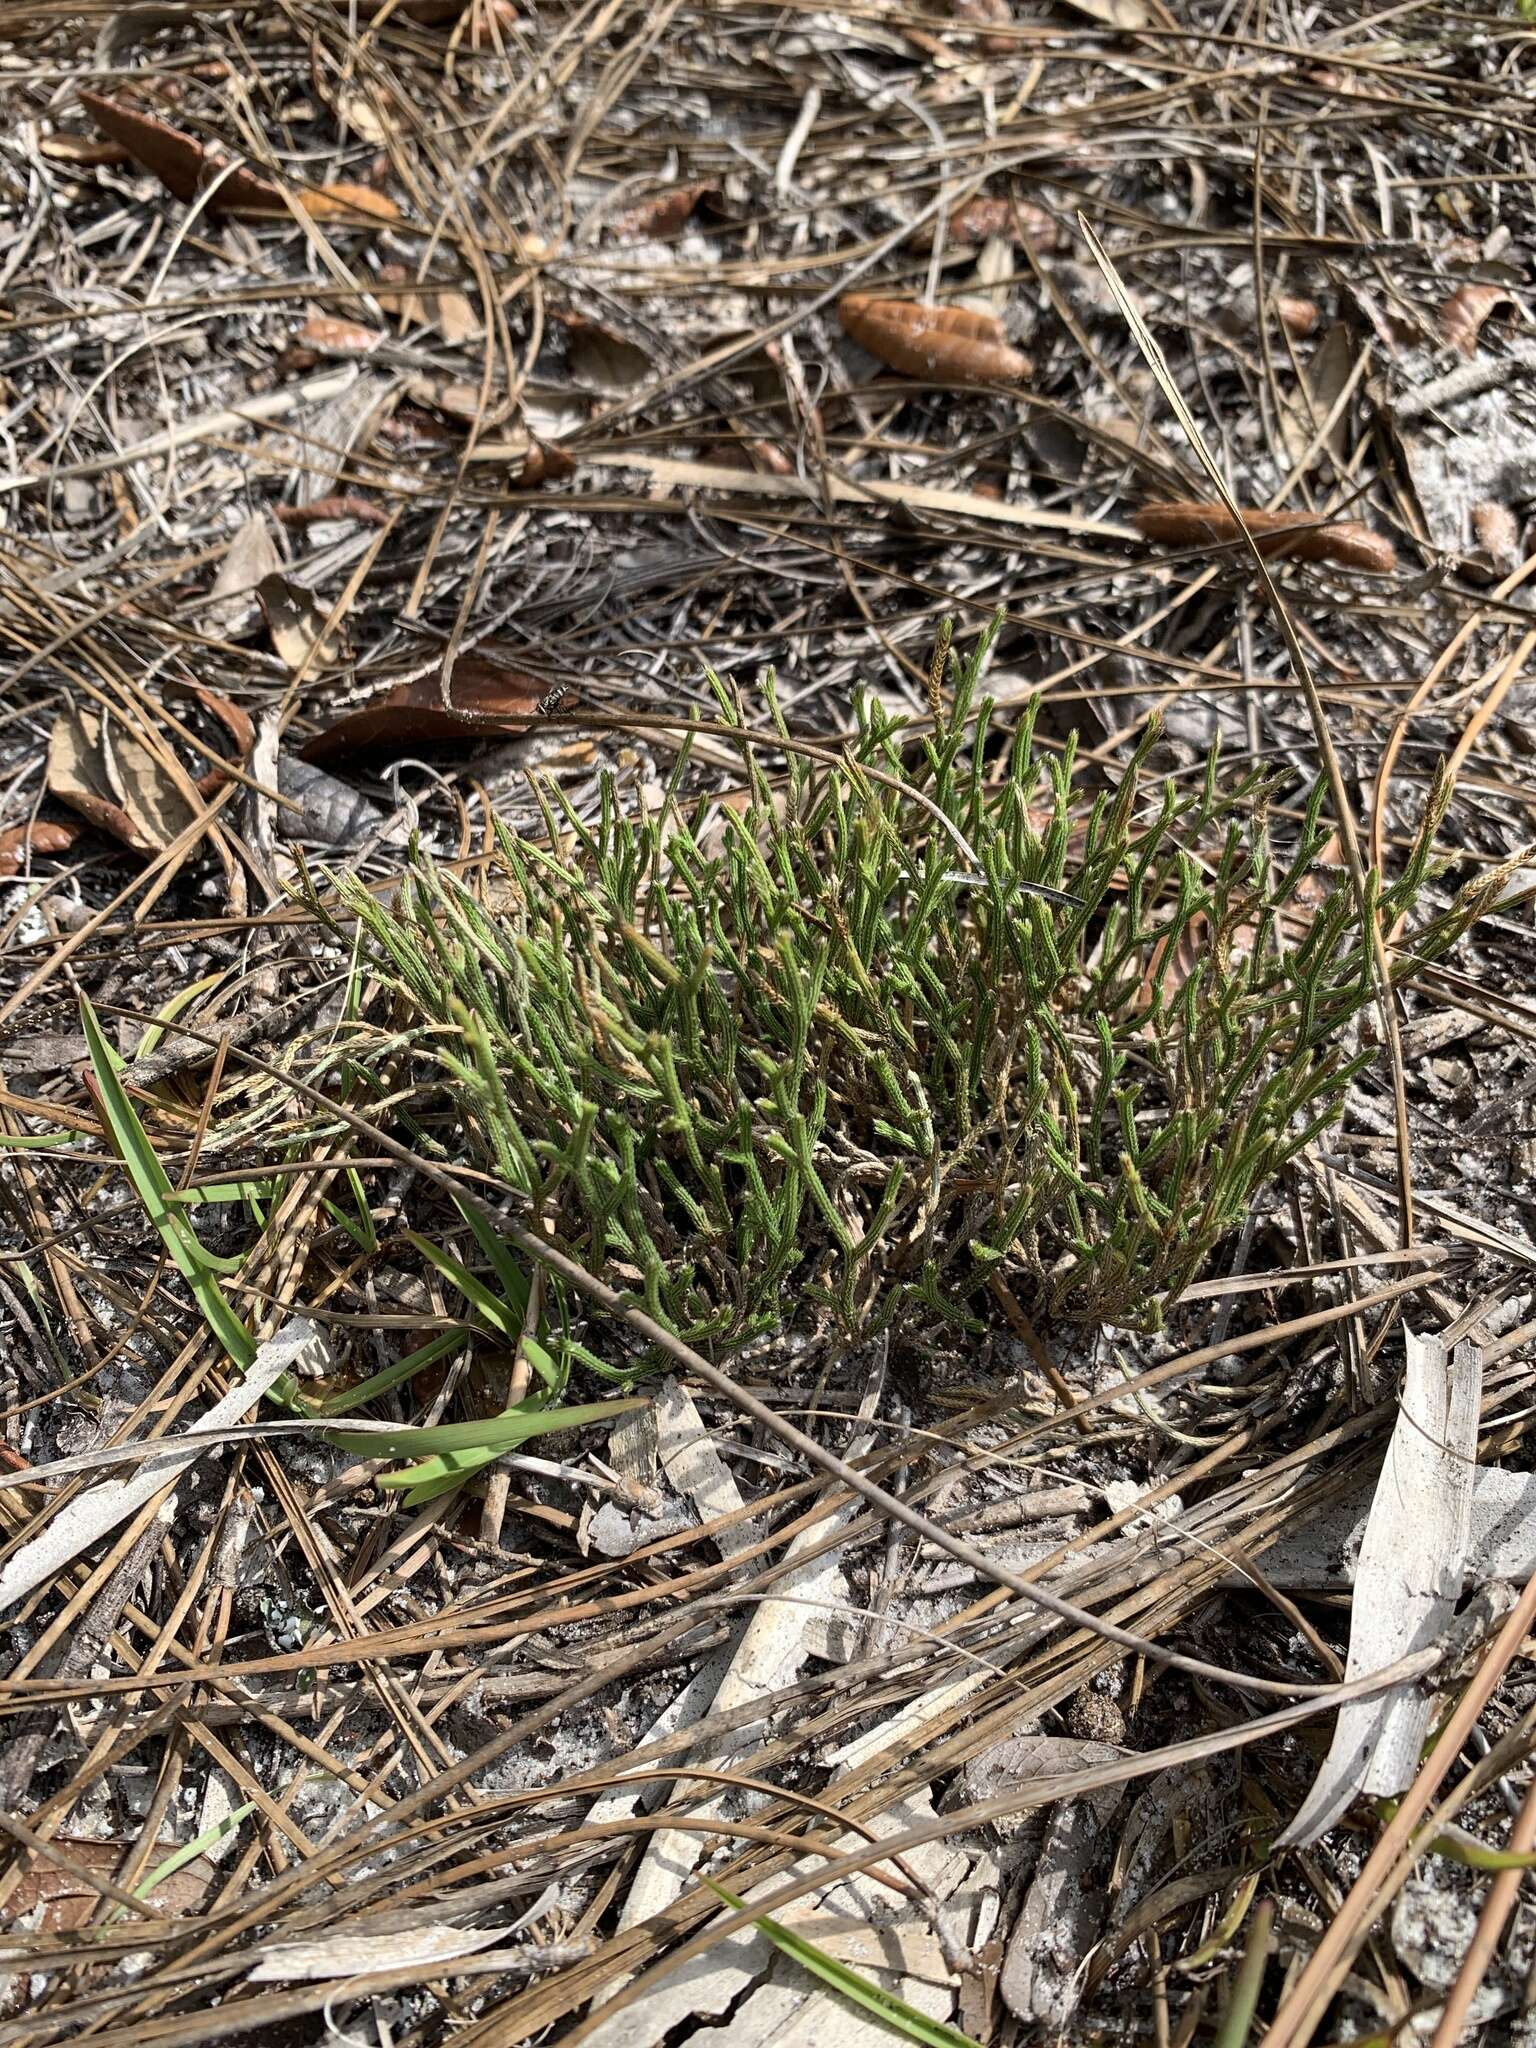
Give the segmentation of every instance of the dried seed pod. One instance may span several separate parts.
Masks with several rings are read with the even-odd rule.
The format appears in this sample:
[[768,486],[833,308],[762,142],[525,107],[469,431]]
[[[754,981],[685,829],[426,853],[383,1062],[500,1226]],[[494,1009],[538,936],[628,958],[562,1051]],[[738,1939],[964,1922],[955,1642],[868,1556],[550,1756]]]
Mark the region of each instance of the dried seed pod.
[[1482,285],[1467,285],[1459,288],[1439,308],[1437,322],[1442,341],[1470,358],[1476,351],[1482,327],[1493,312],[1503,304],[1518,308],[1518,303],[1510,293],[1498,286]]
[[1477,542],[1498,569],[1505,570],[1520,560],[1520,525],[1514,513],[1505,504],[1488,500],[1472,507],[1470,521]]
[[1303,339],[1311,335],[1319,325],[1321,314],[1316,302],[1298,295],[1276,294],[1271,302],[1282,327],[1295,339]]
[[925,306],[912,301],[861,294],[850,294],[838,303],[838,317],[848,336],[889,367],[911,377],[971,384],[1022,381],[1033,369],[1029,359],[1006,342],[1004,324],[994,316],[961,306]]
[[306,320],[300,328],[295,339],[299,347],[315,351],[319,355],[350,358],[368,354],[377,348],[385,338],[382,332],[355,322],[328,315],[315,315]]
[[[979,246],[994,236],[1043,252],[1053,252],[1067,246],[1067,238],[1057,220],[1043,209],[1024,200],[978,195],[954,209],[946,219],[946,242],[953,247]],[[928,222],[915,238],[919,247],[930,248],[935,238],[934,223]]]
[[[1268,307],[1285,331],[1294,339],[1303,339],[1315,332],[1321,317],[1319,307],[1311,299],[1289,294],[1273,294],[1268,301]],[[1230,299],[1216,313],[1216,322],[1226,333],[1236,336],[1254,332],[1259,325],[1257,301],[1252,291],[1245,288]]]
[[[1276,555],[1307,561],[1325,561],[1371,573],[1388,574],[1397,567],[1394,544],[1358,521],[1336,521],[1318,524],[1309,514],[1248,509],[1242,513],[1242,522],[1265,556]],[[1145,504],[1134,516],[1136,526],[1149,539],[1176,546],[1235,542],[1241,538],[1241,529],[1223,504],[1211,502],[1177,501]]]
[[[1012,10],[1007,0],[953,0],[953,11],[957,20],[967,26],[985,30],[1012,27]],[[977,35],[977,46],[984,54],[1006,56],[1014,53],[1020,47],[1012,36],[984,32]]]

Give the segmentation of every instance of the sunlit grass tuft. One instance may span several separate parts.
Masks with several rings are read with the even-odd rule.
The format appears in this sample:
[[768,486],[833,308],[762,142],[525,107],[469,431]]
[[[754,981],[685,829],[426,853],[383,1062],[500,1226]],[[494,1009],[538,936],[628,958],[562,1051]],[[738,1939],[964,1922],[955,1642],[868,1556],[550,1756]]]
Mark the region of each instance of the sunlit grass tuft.
[[[593,824],[548,798],[546,845],[501,834],[497,907],[418,856],[392,909],[351,880],[339,892],[362,927],[369,964],[396,996],[389,1031],[409,1034],[425,1067],[414,1141],[489,1170],[581,1259],[691,1341],[732,1343],[811,1303],[864,1332],[900,1314],[960,1320],[996,1270],[1048,1317],[1148,1327],[1198,1272],[1268,1179],[1339,1113],[1350,1078],[1367,1059],[1350,1029],[1372,998],[1370,963],[1349,891],[1320,884],[1321,791],[1280,848],[1261,777],[1223,778],[1215,755],[1193,793],[1150,777],[1151,732],[1116,789],[1082,790],[1072,760],[1037,746],[1030,715],[1009,740],[991,740],[992,707],[975,702],[987,644],[959,670],[951,714],[919,739],[867,700],[845,765],[789,758],[777,791],[746,748],[751,782],[743,809],[682,800],[686,761],[653,815],[630,816],[609,784]],[[1430,861],[1430,828],[1377,908],[1389,926],[1414,907]],[[1442,951],[1472,915],[1461,908],[1418,935],[1419,954]],[[716,682],[725,718],[740,721],[740,705]]]

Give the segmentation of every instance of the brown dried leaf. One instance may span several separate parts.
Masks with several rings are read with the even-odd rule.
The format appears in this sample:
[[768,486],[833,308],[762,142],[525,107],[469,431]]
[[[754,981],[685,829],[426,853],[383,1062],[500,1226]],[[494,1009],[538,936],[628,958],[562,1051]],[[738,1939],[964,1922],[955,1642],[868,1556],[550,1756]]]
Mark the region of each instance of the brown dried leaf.
[[[170,124],[125,103],[83,89],[78,96],[85,110],[109,138],[122,146],[135,161],[158,178],[177,199],[191,203],[220,167],[202,143]],[[266,215],[286,212],[279,187],[241,166],[224,178],[210,204],[216,210],[234,213],[256,212]]]
[[401,315],[407,325],[436,326],[446,341],[456,347],[480,337],[484,327],[472,300],[462,291],[433,288],[420,290],[405,265],[392,262],[380,266],[374,296],[384,310]]
[[324,638],[326,614],[310,594],[278,570],[262,578],[257,591],[274,648],[290,671],[296,673],[308,665],[308,673],[335,665],[340,658],[336,635]]
[[[120,101],[82,89],[80,103],[107,136],[182,201],[190,203],[217,177],[227,160],[221,152],[167,122]],[[392,224],[403,218],[393,201],[365,186],[339,183],[299,195],[299,203],[313,218],[363,226]],[[243,217],[288,217],[288,209],[279,186],[241,165],[222,177],[209,202],[210,210]]]
[[1270,302],[1282,327],[1295,339],[1304,339],[1314,333],[1321,319],[1321,313],[1315,301],[1298,295],[1276,294]]
[[434,324],[449,346],[457,347],[478,338],[483,332],[482,322],[473,302],[465,293],[454,290],[439,291],[423,302],[425,309],[421,316],[423,324]]
[[244,521],[230,542],[221,563],[200,622],[204,631],[217,637],[234,639],[253,626],[259,609],[256,593],[264,577],[281,569],[281,560],[265,515],[257,511]]
[[699,181],[676,186],[639,203],[615,216],[609,225],[610,235],[621,241],[657,239],[677,232],[686,222],[701,199],[718,189],[711,181]]
[[903,374],[928,380],[976,384],[1019,381],[1031,374],[1030,360],[1006,342],[1003,322],[992,315],[957,306],[925,306],[915,302],[859,293],[846,296],[838,304],[838,317],[848,336],[887,366]]
[[274,509],[280,525],[302,529],[319,522],[342,520],[376,526],[388,525],[390,514],[374,500],[355,493],[333,495],[316,499],[302,505],[279,505]]
[[448,691],[444,693],[441,671],[404,681],[375,702],[349,714],[311,739],[301,750],[301,758],[312,763],[330,763],[378,752],[397,754],[420,745],[468,739],[495,738],[517,730],[535,712],[545,692],[539,681],[474,654],[457,659]]
[[102,720],[95,712],[73,707],[59,716],[50,735],[46,771],[48,792],[72,807],[91,823],[134,850],[146,854],[162,851],[187,825],[194,814],[161,766],[135,739],[119,730],[111,750],[103,744]]
[[[130,1841],[61,1836],[55,1842],[73,1868],[69,1870],[39,1858],[20,1877],[7,1902],[8,1917],[40,1910],[40,1932],[54,1933],[80,1929],[92,1919],[103,1895],[90,1881],[90,1875],[113,1880],[133,1845]],[[207,1856],[199,1856],[168,1876],[146,1896],[145,1903],[168,1919],[197,1912],[204,1904],[219,1872]],[[157,1843],[150,1867],[167,1860],[179,1846],[172,1841]]]
[[336,182],[298,195],[300,204],[313,219],[362,226],[388,226],[400,222],[404,216],[394,201],[369,186],[348,182]]
[[[1337,521],[1319,525],[1310,513],[1244,510],[1242,522],[1266,556],[1277,554],[1306,561],[1328,561],[1373,573],[1390,573],[1397,566],[1393,543],[1359,522]],[[1241,536],[1237,523],[1220,503],[1177,501],[1144,505],[1134,516],[1137,527],[1149,539],[1177,547],[1236,542]]]
[[1519,303],[1505,288],[1489,285],[1466,285],[1458,289],[1441,305],[1436,319],[1442,341],[1470,358],[1476,352],[1482,327],[1495,310],[1506,305],[1519,309]]
[[414,374],[405,381],[404,392],[412,401],[460,422],[485,427],[498,424],[507,404],[505,393],[493,389],[486,397],[480,378],[457,378],[444,373],[428,371]]
[[645,350],[606,327],[581,315],[566,315],[561,322],[570,333],[569,362],[573,380],[584,389],[609,397],[625,397],[642,387],[654,374],[654,362]]
[[509,404],[504,394],[494,393],[482,412],[482,388],[478,381],[454,379],[431,372],[410,377],[405,388],[410,398],[452,420],[477,425],[482,432],[495,428],[497,438],[480,442],[476,459],[503,461],[513,472],[514,480],[527,488],[572,474],[576,466],[571,456],[556,444],[539,441],[519,418],[506,419]]
[[0,833],[0,875],[14,875],[21,871],[31,857],[60,855],[69,851],[78,839],[82,828],[80,824],[38,820],[30,824],[12,828]]

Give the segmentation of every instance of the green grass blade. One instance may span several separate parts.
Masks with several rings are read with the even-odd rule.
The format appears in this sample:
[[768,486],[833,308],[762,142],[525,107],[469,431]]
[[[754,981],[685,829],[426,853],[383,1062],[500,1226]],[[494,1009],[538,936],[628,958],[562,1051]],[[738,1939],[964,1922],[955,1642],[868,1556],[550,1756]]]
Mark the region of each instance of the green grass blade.
[[[908,2038],[926,2044],[928,2048],[980,2048],[973,2038],[925,2014],[846,1965],[822,1953],[814,1944],[764,1914],[753,1922],[774,1946],[824,1983]],[[701,1881],[733,1910],[746,1910],[744,1902],[706,1876]]]
[[443,1356],[459,1348],[468,1339],[469,1331],[461,1326],[454,1326],[387,1367],[346,1390],[328,1398],[311,1412],[325,1416],[344,1415],[391,1390]]
[[517,1313],[520,1320],[526,1313],[530,1284],[526,1271],[513,1256],[508,1246],[478,1207],[456,1202],[457,1207],[472,1230],[501,1284],[505,1300]]
[[[241,1822],[256,1809],[256,1801],[247,1801],[232,1810],[189,1842],[179,1846],[151,1870],[133,1889],[133,1897],[147,1901],[154,1891],[189,1863],[234,1832]],[[127,1909],[116,1906],[106,1917],[106,1925],[124,1917]]]
[[515,1448],[527,1438],[586,1426],[648,1405],[642,1396],[566,1407],[520,1406],[489,1417],[457,1423],[404,1428],[386,1432],[326,1431],[326,1437],[338,1448],[364,1456],[400,1456],[483,1449],[494,1455]]
[[215,1270],[231,1270],[231,1262],[216,1259],[202,1247],[184,1214],[175,1206],[171,1184],[119,1078],[117,1057],[108,1043],[89,1002],[82,1000],[82,1020],[94,1078],[96,1096],[112,1143],[170,1257],[186,1279],[206,1323],[232,1360],[247,1369],[256,1356],[256,1344],[218,1286]]
[[516,1347],[522,1331],[522,1311],[496,1295],[460,1261],[418,1233],[407,1231],[405,1237],[481,1315],[489,1326],[512,1347]]

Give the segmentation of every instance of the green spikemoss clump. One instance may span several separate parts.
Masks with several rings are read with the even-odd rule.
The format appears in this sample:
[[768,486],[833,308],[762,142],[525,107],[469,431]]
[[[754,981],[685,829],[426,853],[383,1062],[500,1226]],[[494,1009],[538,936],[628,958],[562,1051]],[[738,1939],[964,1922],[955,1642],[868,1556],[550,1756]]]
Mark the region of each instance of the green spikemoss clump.
[[[989,705],[972,709],[986,645],[961,670],[952,714],[934,736],[916,741],[872,701],[840,766],[792,754],[777,796],[750,749],[746,808],[678,810],[682,765],[658,816],[627,816],[609,786],[595,825],[549,811],[549,850],[501,833],[498,908],[418,859],[393,910],[343,883],[371,955],[443,1083],[466,1144],[583,1260],[692,1342],[733,1343],[815,1303],[865,1333],[900,1313],[960,1319],[995,1271],[1046,1317],[1148,1327],[1191,1280],[1277,1168],[1338,1114],[1349,1079],[1369,1055],[1348,1050],[1350,1024],[1372,1000],[1370,965],[1349,890],[1335,886],[1318,905],[1298,894],[1325,837],[1317,794],[1284,861],[1272,859],[1262,780],[1221,788],[1214,758],[1198,793],[1148,784],[1145,743],[1117,790],[1078,802],[1072,758],[1041,751],[1029,717],[1004,745],[988,747]],[[1390,921],[1412,907],[1429,861],[1429,834],[1379,907]],[[1421,933],[1421,950],[1444,950],[1465,917]]]

